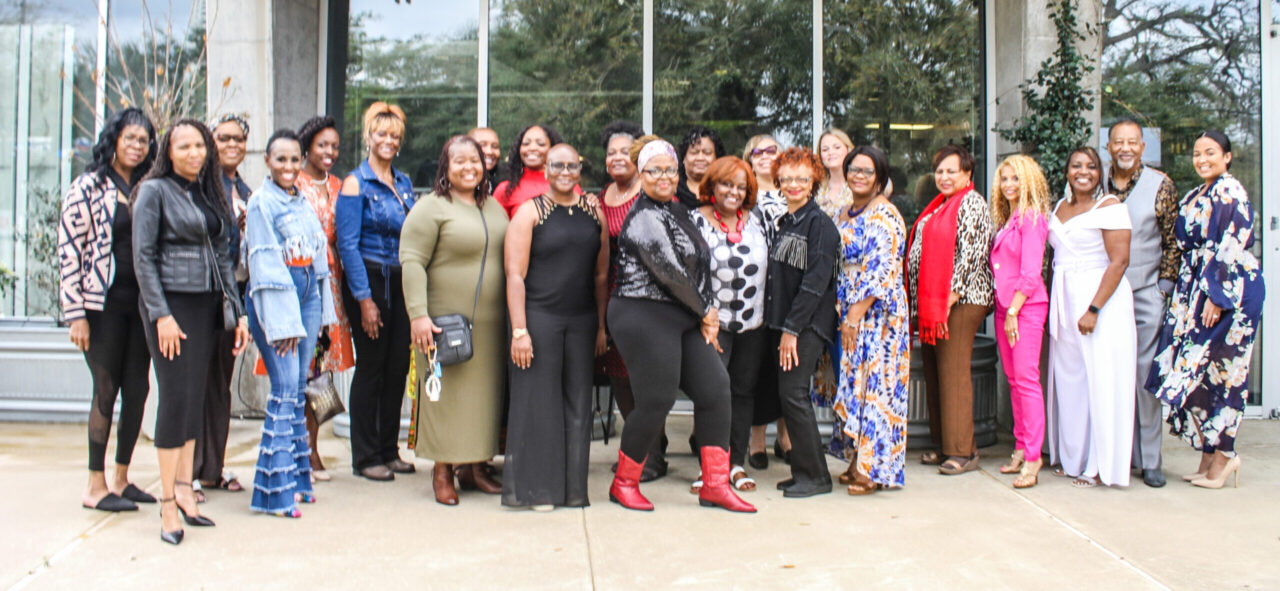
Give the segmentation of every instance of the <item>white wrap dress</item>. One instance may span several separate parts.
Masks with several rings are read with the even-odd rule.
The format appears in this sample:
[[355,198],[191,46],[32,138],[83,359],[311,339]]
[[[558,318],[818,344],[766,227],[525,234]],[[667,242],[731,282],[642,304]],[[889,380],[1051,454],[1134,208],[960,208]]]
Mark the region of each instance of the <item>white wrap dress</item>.
[[1119,285],[1099,312],[1094,332],[1082,336],[1076,323],[1089,309],[1109,262],[1103,239],[1103,230],[1131,230],[1127,208],[1120,206],[1101,207],[1109,202],[1119,203],[1113,195],[1101,198],[1092,209],[1063,222],[1051,215],[1049,241],[1055,252],[1049,316],[1050,356],[1048,379],[1047,423],[1051,462],[1060,463],[1065,473],[1073,477],[1097,477],[1106,485],[1127,486],[1129,482],[1135,399],[1136,329],[1131,284],[1122,276]]

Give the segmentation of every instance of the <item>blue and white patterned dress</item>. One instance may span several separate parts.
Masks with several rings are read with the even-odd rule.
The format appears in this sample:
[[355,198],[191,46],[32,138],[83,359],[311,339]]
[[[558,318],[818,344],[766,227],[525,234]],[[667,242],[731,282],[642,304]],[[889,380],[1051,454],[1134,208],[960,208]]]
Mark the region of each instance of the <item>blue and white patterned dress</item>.
[[831,407],[835,415],[833,434],[829,447],[829,454],[846,461],[856,462],[858,471],[884,487],[904,486],[904,464],[906,448],[911,339],[902,265],[907,232],[902,217],[892,204],[883,201],[867,205],[867,210],[850,219],[836,219],[841,242],[837,292],[841,323],[852,305],[869,297],[876,298],[862,319],[854,348],[842,351],[834,399],[815,399],[818,404]]
[[[1210,184],[1190,191],[1182,200],[1175,229],[1178,242],[1183,251],[1181,269],[1162,328],[1156,355],[1145,387],[1170,406],[1171,432],[1205,453],[1234,451],[1234,440],[1245,409],[1250,362],[1266,291],[1258,259],[1249,250],[1253,243],[1254,212],[1243,186],[1227,172]],[[1223,309],[1219,321],[1212,327],[1204,326],[1201,317],[1206,300]]]

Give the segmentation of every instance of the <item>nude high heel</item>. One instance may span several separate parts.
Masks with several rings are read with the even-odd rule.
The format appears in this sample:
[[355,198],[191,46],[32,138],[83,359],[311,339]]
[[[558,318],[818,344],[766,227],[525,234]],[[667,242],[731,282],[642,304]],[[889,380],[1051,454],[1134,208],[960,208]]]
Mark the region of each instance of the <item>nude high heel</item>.
[[1241,459],[1239,455],[1230,458],[1217,479],[1211,480],[1207,478],[1202,478],[1191,482],[1193,485],[1205,488],[1216,489],[1223,488],[1228,476],[1233,476],[1233,487],[1238,487],[1238,476],[1241,463]]

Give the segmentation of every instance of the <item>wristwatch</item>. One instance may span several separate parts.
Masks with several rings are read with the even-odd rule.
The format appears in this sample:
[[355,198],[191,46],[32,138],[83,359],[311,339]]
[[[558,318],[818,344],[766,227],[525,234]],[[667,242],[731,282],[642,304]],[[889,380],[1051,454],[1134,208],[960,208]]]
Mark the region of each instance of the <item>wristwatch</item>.
[[1096,314],[1100,313],[1100,308],[1094,305],[1090,305],[1088,308],[1089,312]]
[[528,330],[524,328],[515,328],[512,332],[512,336],[513,340],[530,335],[529,334]]
[[1007,312],[1007,316],[1011,318],[1016,318],[1019,314],[1020,310],[1010,308]]

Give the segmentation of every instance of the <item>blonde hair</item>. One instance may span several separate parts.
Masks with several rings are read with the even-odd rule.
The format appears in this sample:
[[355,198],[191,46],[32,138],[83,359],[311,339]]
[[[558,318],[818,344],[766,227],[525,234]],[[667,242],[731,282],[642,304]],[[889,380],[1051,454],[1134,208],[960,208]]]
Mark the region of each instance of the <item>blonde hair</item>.
[[[997,189],[991,192],[991,217],[997,228],[1004,226],[1015,213],[1021,222],[1022,216],[1029,212],[1034,212],[1046,217],[1049,213],[1049,187],[1041,168],[1034,159],[1026,155],[1016,154],[1004,159],[997,168]],[[1019,181],[1019,195],[1016,212],[1010,212],[1009,200],[1004,198],[999,186],[999,174],[1006,167],[1010,168]]]
[[367,143],[374,133],[379,132],[395,133],[403,137],[406,123],[405,113],[399,106],[381,101],[375,101],[366,110],[363,117],[363,137]]
[[637,138],[633,141],[628,154],[631,161],[634,165],[638,166],[638,160],[640,152],[646,144],[655,141],[659,141],[663,139],[655,134],[649,134]]
[[828,135],[836,137],[849,150],[853,149],[854,145],[847,133],[837,128],[828,128],[821,133],[818,139],[817,146],[817,150],[820,151],[822,140]]
[[769,134],[761,134],[750,137],[747,142],[744,148],[742,158],[745,161],[749,164],[751,164],[751,152],[763,141],[767,139],[774,141],[774,143],[779,145],[779,152],[781,152],[781,146],[773,136]]

